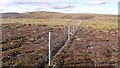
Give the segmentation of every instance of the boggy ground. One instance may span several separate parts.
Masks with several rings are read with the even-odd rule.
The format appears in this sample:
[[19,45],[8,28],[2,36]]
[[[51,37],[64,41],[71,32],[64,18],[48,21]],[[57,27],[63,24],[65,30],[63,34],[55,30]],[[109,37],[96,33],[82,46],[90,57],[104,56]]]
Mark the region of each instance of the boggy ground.
[[117,29],[105,30],[104,31],[100,30],[96,30],[92,28],[86,28],[88,29],[82,28],[80,29],[79,29],[75,35],[76,36],[73,36],[69,42],[58,54],[54,59],[53,62],[54,65],[59,65],[68,66],[72,65],[73,66],[105,66],[112,65],[114,66],[118,64],[118,51],[119,53],[118,48],[118,31]]
[[56,53],[56,49],[59,49],[60,45],[61,47],[63,43],[65,40],[66,36],[64,36],[64,29],[62,27],[52,26],[43,25],[27,24],[2,24],[2,57],[3,57],[2,61],[2,65],[5,66],[45,66],[47,64],[48,60],[48,32],[51,31],[52,33],[52,51],[54,55]]

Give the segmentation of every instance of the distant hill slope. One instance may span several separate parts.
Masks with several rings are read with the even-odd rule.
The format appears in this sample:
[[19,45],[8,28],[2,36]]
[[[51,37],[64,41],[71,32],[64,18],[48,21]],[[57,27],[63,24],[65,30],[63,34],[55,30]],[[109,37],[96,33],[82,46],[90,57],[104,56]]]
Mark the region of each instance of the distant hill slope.
[[20,13],[10,12],[8,13],[0,13],[1,16],[2,14],[2,18],[16,18],[19,14]]
[[114,15],[110,15],[96,14],[67,14],[55,12],[51,12],[41,11],[36,11],[38,12],[34,12],[20,13],[22,14],[16,13],[3,13],[2,16],[4,18],[17,18],[15,19],[24,18],[37,19],[94,19],[96,17],[107,17],[105,18],[110,17],[115,17],[113,16],[117,17]]

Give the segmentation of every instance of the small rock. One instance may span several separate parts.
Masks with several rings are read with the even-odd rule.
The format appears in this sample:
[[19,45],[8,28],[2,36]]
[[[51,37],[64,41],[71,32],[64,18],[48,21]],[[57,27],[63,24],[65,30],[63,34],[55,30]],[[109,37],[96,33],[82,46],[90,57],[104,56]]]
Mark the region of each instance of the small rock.
[[81,39],[79,38],[75,39],[78,41]]
[[44,38],[45,37],[41,37],[42,41]]

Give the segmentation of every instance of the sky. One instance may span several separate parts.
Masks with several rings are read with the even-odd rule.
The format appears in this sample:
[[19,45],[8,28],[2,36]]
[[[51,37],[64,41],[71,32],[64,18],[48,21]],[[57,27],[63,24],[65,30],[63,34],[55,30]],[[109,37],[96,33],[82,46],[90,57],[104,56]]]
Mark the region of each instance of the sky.
[[85,13],[92,14],[90,13],[95,14],[107,14],[118,15],[118,3],[120,0],[18,0],[20,1],[16,0],[0,0],[0,13],[13,12],[23,13],[26,12],[41,11],[48,11],[55,12],[70,13]]

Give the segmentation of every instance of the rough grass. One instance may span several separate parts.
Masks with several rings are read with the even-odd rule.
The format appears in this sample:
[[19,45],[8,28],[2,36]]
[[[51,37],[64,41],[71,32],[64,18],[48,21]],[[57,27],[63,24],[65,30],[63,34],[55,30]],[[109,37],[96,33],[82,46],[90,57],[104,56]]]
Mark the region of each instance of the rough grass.
[[88,28],[91,27],[95,29],[100,30],[113,29],[118,29],[118,23],[106,21],[107,22],[103,21],[105,22],[99,21],[84,21],[86,22],[82,23],[82,27],[84,28]]
[[[35,12],[31,13],[27,13],[27,15],[26,17],[23,13],[21,17],[21,15],[17,18],[6,18],[2,19],[2,23],[1,21],[2,24],[11,23],[18,23],[27,24],[29,23],[34,24],[38,24],[47,25],[54,26],[69,25],[74,25],[79,22],[80,22],[81,18],[83,22],[82,21],[81,27],[86,28],[93,27],[91,28],[99,29],[103,29],[101,30],[106,29],[118,29],[118,17],[113,15],[105,15],[89,14],[69,14],[55,13],[49,12],[45,13],[47,12],[42,12],[42,14],[39,13],[41,12]],[[37,17],[41,16],[40,17],[42,18],[35,18]],[[43,18],[46,17],[48,18]]]
[[[74,25],[79,22],[81,21],[79,20],[73,20],[75,19],[72,20],[68,19],[70,20],[62,19],[46,19],[48,20],[42,19],[3,19],[2,25],[4,22],[4,24],[9,23],[15,23],[28,24],[28,23],[33,24],[38,24],[47,25],[54,26],[69,25]],[[81,23],[81,27],[86,28],[92,27],[93,28],[101,30],[106,29],[118,29],[118,25],[117,21],[113,21],[112,23],[112,21],[108,21],[96,20],[83,20],[82,25]]]
[[63,25],[72,25],[78,22],[78,20],[74,20],[73,18],[73,20],[67,19],[68,20],[64,19],[3,19],[2,22],[2,24],[13,23],[27,24],[29,23],[32,24],[40,24],[45,25],[56,26],[60,25],[58,26]]

